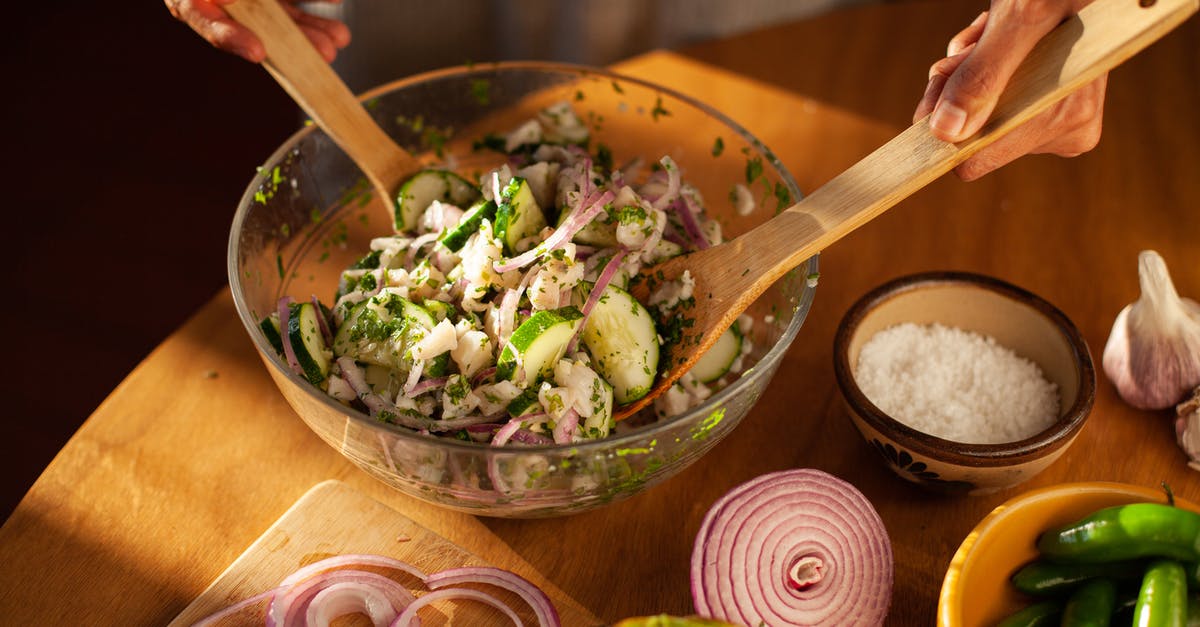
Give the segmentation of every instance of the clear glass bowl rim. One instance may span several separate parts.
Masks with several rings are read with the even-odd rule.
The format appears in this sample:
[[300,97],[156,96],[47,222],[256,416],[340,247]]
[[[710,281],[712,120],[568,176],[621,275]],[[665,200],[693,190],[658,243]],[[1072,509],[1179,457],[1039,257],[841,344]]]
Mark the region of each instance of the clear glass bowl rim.
[[[671,430],[678,424],[692,422],[715,411],[729,398],[751,389],[759,378],[772,375],[774,368],[766,367],[778,362],[794,340],[808,313],[814,297],[815,287],[806,283],[802,289],[790,323],[781,336],[755,364],[738,379],[688,411],[632,430],[627,433],[567,444],[524,445],[516,449],[495,448],[450,438],[433,438],[396,425],[379,421],[353,408],[343,405],[314,387],[288,367],[269,345],[250,309],[242,298],[241,277],[238,268],[239,236],[255,195],[270,174],[269,168],[262,167],[249,183],[240,201],[231,226],[227,255],[227,268],[232,296],[238,315],[260,354],[270,366],[295,383],[310,397],[370,428],[388,431],[402,439],[410,439],[421,445],[437,444],[451,450],[500,453],[567,452],[574,454],[594,453],[638,442]],[[719,121],[761,152],[776,171],[797,202],[803,195],[791,174],[768,147],[736,122],[702,102],[667,87],[605,69],[576,64],[534,61],[504,61],[451,67],[418,74],[375,87],[357,96],[362,102],[420,83],[454,77],[467,77],[507,71],[542,71],[600,77],[641,86],[686,103]],[[290,136],[267,160],[267,164],[281,162],[309,133],[324,132],[314,125],[307,125]],[[819,256],[815,255],[796,268],[806,268],[810,274],[817,272]]]

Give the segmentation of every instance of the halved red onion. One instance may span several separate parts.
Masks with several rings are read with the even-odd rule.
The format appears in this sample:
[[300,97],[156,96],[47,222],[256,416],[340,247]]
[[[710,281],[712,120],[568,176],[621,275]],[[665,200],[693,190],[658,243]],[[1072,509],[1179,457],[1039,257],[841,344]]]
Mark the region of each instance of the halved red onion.
[[[394,619],[401,610],[412,602],[415,598],[404,586],[392,579],[373,572],[358,570],[335,570],[318,574],[292,585],[283,593],[275,596],[268,613],[267,627],[300,627],[312,624],[323,624],[307,622],[309,617],[320,616],[329,619],[348,613],[362,612],[370,616],[375,625],[386,624]],[[333,594],[321,596],[326,590],[335,590]]]
[[691,587],[697,614],[746,625],[879,625],[888,614],[893,582],[893,555],[885,526],[867,498],[849,483],[818,470],[798,469],[766,474],[733,489],[713,505],[703,521],[692,551]]

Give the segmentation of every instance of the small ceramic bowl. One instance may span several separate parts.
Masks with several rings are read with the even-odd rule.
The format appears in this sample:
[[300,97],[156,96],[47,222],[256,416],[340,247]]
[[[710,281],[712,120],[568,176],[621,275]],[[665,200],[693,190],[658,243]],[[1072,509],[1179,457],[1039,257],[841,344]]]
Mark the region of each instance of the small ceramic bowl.
[[[1037,556],[1036,540],[1043,531],[1069,524],[1103,508],[1138,502],[1166,502],[1162,489],[1107,482],[1088,482],[1056,485],[1027,492],[997,507],[968,534],[953,557],[942,584],[939,600],[937,624],[941,627],[992,625],[1032,602],[1012,587],[1008,579],[1016,570]],[[1200,506],[1176,497],[1175,506],[1200,513]]]
[[[1094,402],[1095,373],[1088,347],[1078,330],[1060,310],[1034,294],[994,278],[969,273],[939,272],[913,275],[895,279],[867,293],[849,309],[838,327],[834,348],[835,374],[854,425],[897,475],[931,490],[959,494],[983,494],[1020,484],[1047,467],[1066,451],[1081,429]],[[936,323],[990,336],[1000,344],[1038,365],[1049,380],[1058,386],[1060,409],[1058,420],[1041,432],[1022,440],[998,444],[967,444],[940,438],[909,427],[883,412],[863,394],[852,375],[863,345],[877,332],[906,321],[922,325]]]

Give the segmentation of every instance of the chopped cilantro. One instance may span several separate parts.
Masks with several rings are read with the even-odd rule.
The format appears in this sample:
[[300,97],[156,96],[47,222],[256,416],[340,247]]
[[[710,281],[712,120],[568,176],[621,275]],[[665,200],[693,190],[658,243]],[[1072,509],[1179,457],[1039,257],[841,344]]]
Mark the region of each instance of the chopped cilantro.
[[713,157],[719,157],[723,153],[724,149],[724,143],[722,138],[719,136],[715,138],[711,152]]

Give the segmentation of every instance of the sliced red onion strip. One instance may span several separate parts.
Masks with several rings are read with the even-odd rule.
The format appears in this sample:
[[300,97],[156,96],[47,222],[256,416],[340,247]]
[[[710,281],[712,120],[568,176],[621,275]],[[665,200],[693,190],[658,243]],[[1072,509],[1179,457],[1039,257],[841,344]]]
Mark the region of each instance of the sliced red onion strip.
[[710,244],[701,229],[689,205],[683,197],[680,197],[670,205],[680,219],[682,225],[692,244],[696,249],[701,250],[709,248]]
[[553,444],[554,440],[546,436],[521,427],[512,434],[510,441],[531,445],[546,445]]
[[663,156],[660,160],[667,177],[667,188],[651,205],[656,209],[663,210],[678,197],[681,183],[679,169],[677,165],[669,156]]
[[280,325],[280,334],[284,350],[286,360],[290,369],[297,375],[304,376],[303,370],[300,366],[293,347],[289,339],[288,325],[289,323],[290,306],[295,300],[290,296],[285,296],[279,300],[277,307],[277,313]]
[[574,432],[579,423],[579,414],[573,407],[565,413],[563,417],[556,421],[553,431],[553,439],[555,443],[562,444],[570,443],[573,439]]
[[316,295],[311,295],[311,301],[316,313],[321,333],[323,338],[327,345],[332,345],[333,341],[333,335],[330,324]]
[[391,623],[391,627],[408,627],[412,625],[418,625],[416,611],[436,601],[448,599],[469,599],[481,602],[491,606],[501,611],[518,627],[523,627],[523,623],[514,611],[510,607],[494,596],[469,588],[449,588],[427,593],[410,605]]
[[426,360],[416,359],[409,373],[408,379],[404,385],[404,389],[406,394],[416,387],[419,382],[424,370]]
[[437,389],[445,386],[449,377],[439,377],[437,378],[427,379],[418,383],[405,393],[408,398],[413,398],[431,390]]
[[532,583],[513,572],[493,567],[461,567],[444,570],[427,577],[427,585],[435,591],[469,583],[483,583],[505,589],[518,595],[531,607],[541,626],[559,626],[559,618],[555,607],[543,591]]
[[477,415],[464,416],[464,417],[448,419],[434,420],[430,421],[426,426],[430,431],[435,432],[454,431],[474,425],[486,423],[493,420],[491,416]]
[[[390,420],[398,424],[418,431],[422,430],[437,429],[436,425],[441,421],[435,421],[429,418],[414,415],[411,411],[399,408],[393,403],[372,391],[365,379],[365,373],[350,357],[345,356],[338,358],[337,362],[343,373],[343,377],[367,407],[372,416],[378,416],[383,412],[388,412]],[[418,371],[424,362],[419,359],[413,371]]]
[[568,345],[566,354],[571,354],[575,352],[580,334],[585,326],[592,310],[619,269],[628,251],[622,249],[615,252],[598,277],[582,310],[583,317]]
[[491,377],[496,373],[497,368],[494,366],[490,366],[480,370],[471,380],[472,387],[478,387],[482,382]]
[[[766,474],[735,488],[714,504],[704,519],[692,552],[691,587],[697,614],[741,624],[796,624],[819,625],[882,624],[890,604],[893,580],[893,555],[884,525],[869,501],[851,484],[818,470],[800,469]],[[793,584],[793,571],[800,572],[806,559],[810,565],[819,560],[822,566],[819,579],[799,588]]]
[[426,574],[414,566],[405,562],[385,556],[373,554],[344,554],[323,559],[303,567],[293,572],[281,582],[280,586],[290,586],[322,572],[342,568],[368,566],[390,569],[404,572],[424,582],[427,578]]
[[[394,619],[398,612],[414,600],[413,595],[401,584],[387,577],[369,571],[353,570],[337,570],[318,574],[294,585],[284,594],[275,598],[271,606],[268,623],[274,620],[276,625],[282,627],[300,627],[315,623],[305,622],[307,618],[315,614],[336,617],[345,611],[330,615],[339,607],[336,591],[347,594],[346,590],[371,591],[373,612],[368,612],[376,626],[381,623],[375,617],[385,616],[384,625]],[[333,598],[327,596],[321,604],[314,607],[316,600],[324,592],[336,586]],[[361,606],[348,611],[356,611],[367,608]],[[382,600],[384,607],[374,607]],[[323,609],[323,605],[333,602],[331,606]],[[366,597],[360,600],[365,605]]]
[[410,243],[406,253],[408,265],[411,267],[415,264],[416,258],[421,248],[426,245],[437,240],[439,233],[434,232],[419,236]]
[[[330,625],[333,620],[339,617],[359,613],[366,615],[375,627],[387,627],[398,615],[399,610],[381,590],[372,587],[345,582],[328,585],[317,593],[309,603],[303,625],[310,626],[319,626]],[[402,607],[407,607],[410,601]]]
[[594,219],[615,196],[611,191],[605,191],[589,204],[581,203],[579,207],[569,215],[565,222],[551,233],[542,243],[527,251],[509,259],[495,262],[492,268],[501,273],[520,268],[565,245],[573,238],[575,234]]
[[522,418],[514,418],[499,428],[493,437],[491,445],[495,447],[503,447],[521,427]]

